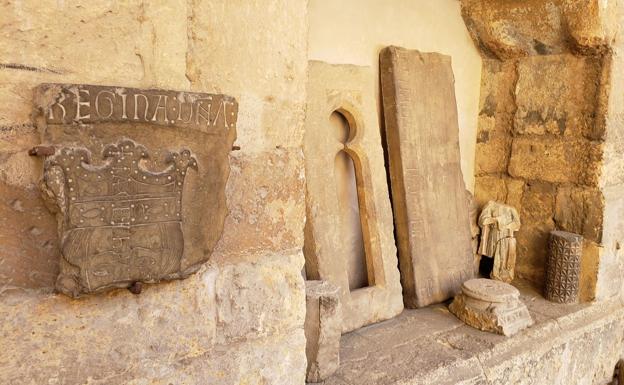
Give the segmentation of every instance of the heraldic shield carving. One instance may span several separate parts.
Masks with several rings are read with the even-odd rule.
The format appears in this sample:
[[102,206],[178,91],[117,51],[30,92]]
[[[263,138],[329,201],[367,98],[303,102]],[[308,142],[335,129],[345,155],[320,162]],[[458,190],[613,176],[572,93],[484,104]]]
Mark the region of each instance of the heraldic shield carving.
[[56,155],[47,159],[44,165],[43,191],[57,211],[60,233],[62,254],[61,271],[56,286],[59,291],[74,297],[83,292],[95,292],[112,287],[126,286],[136,281],[153,282],[177,277],[184,248],[184,237],[182,229],[183,186],[188,169],[198,169],[197,161],[188,149],[170,153],[167,159],[167,168],[158,172],[152,172],[142,168],[142,160],[149,157],[147,150],[141,145],[126,139],[106,147],[103,153],[103,164],[99,166],[92,165],[92,155],[85,148],[61,148]]
[[236,136],[238,102],[229,95],[182,91],[81,84],[42,84],[35,88],[33,119],[41,138],[41,145],[31,151],[32,155],[45,157],[43,161],[42,196],[57,219],[59,266],[55,286],[58,291],[72,297],[126,287],[135,293],[141,291],[137,282],[150,283],[174,279],[183,279],[198,271],[211,256],[223,234],[227,214],[226,185],[230,172],[229,159]]

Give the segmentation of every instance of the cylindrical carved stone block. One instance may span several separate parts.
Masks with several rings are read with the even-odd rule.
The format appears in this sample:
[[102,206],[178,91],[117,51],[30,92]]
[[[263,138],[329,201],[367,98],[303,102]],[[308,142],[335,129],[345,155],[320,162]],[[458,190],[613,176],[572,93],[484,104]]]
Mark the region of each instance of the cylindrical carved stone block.
[[548,259],[546,265],[546,273],[545,296],[550,301],[561,303],[573,303],[578,301],[580,267],[580,263],[583,246],[583,237],[577,234],[561,231],[552,231],[550,234]]

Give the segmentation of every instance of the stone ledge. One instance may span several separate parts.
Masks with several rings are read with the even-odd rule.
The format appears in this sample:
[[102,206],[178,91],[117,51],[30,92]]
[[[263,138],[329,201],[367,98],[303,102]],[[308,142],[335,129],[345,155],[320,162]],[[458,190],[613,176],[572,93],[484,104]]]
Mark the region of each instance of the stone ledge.
[[513,282],[521,292],[521,298],[529,310],[536,324],[510,338],[480,331],[467,326],[452,315],[443,304],[415,310],[406,310],[396,318],[343,335],[341,341],[341,366],[333,377],[325,381],[326,385],[442,384],[517,384],[584,383],[604,384],[611,380],[614,367],[624,351],[621,332],[624,328],[624,304],[619,297],[592,304],[562,305],[546,301],[541,294],[523,281]]

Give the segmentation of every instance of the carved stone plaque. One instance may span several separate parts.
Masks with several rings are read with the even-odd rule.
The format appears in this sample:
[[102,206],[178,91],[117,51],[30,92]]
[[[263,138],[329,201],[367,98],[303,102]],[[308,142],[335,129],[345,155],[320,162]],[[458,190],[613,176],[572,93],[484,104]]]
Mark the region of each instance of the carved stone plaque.
[[157,282],[163,280],[183,278],[197,270],[208,258],[221,235],[226,214],[225,187],[229,172],[228,155],[236,136],[237,103],[233,98],[222,95],[84,85],[60,85],[44,84],[35,90],[36,103],[35,118],[44,145],[54,147],[53,153],[44,160],[43,197],[57,217],[60,243],[60,271],[56,285],[57,290],[73,297],[117,287],[127,287],[137,282]]
[[384,168],[383,151],[375,105],[375,75],[370,67],[331,64],[310,60],[308,78],[308,96],[306,112],[306,128],[304,142],[307,193],[306,198],[307,215],[304,250],[308,279],[325,280],[339,287],[342,310],[342,331],[347,332],[369,324],[392,318],[404,310],[393,234],[392,215]]
[[380,60],[382,89],[391,184],[404,300],[407,307],[420,307],[443,301],[455,295],[460,289],[462,283],[473,276],[473,262],[468,204],[460,164],[457,111],[454,89],[454,80],[449,56],[433,53],[426,53],[394,47],[388,47],[382,51]]

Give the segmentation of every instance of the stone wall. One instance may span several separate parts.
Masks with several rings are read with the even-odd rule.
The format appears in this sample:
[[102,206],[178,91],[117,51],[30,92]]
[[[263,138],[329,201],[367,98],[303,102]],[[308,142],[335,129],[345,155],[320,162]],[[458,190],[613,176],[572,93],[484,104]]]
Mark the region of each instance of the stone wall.
[[[301,270],[303,266],[304,182],[302,144],[307,60],[306,1],[241,1],[167,0],[156,2],[103,2],[11,1],[0,4],[0,106],[0,308],[2,351],[0,355],[0,383],[23,384],[55,383],[126,384],[286,384],[303,383],[305,371],[305,342],[303,331],[305,296]],[[39,135],[31,123],[32,89],[42,82],[99,84],[223,93],[234,96],[239,102],[237,151],[230,153],[231,173],[226,189],[229,211],[223,235],[208,265],[186,280],[147,286],[138,297],[125,290],[74,300],[51,292],[58,265],[58,241],[53,217],[42,204],[37,186],[42,170],[41,160],[27,155],[28,149],[39,143]]]
[[[615,2],[578,1],[526,2],[521,4],[502,1],[489,2],[468,0],[463,2],[463,16],[484,58],[475,168],[476,179],[475,192],[476,201],[481,205],[492,199],[514,205],[520,212],[522,227],[517,234],[518,245],[517,274],[542,285],[548,235],[554,228],[581,234],[585,239],[581,276],[581,297],[585,300],[613,295],[620,291],[621,280],[612,274],[621,271],[614,247],[624,232],[612,228],[615,221],[608,222],[610,199],[604,177],[613,180],[605,171],[614,160],[608,160],[609,152],[614,153],[622,125],[614,123],[612,116],[615,106],[612,101],[612,77],[619,76],[614,64]],[[604,238],[608,231],[612,240]]]

